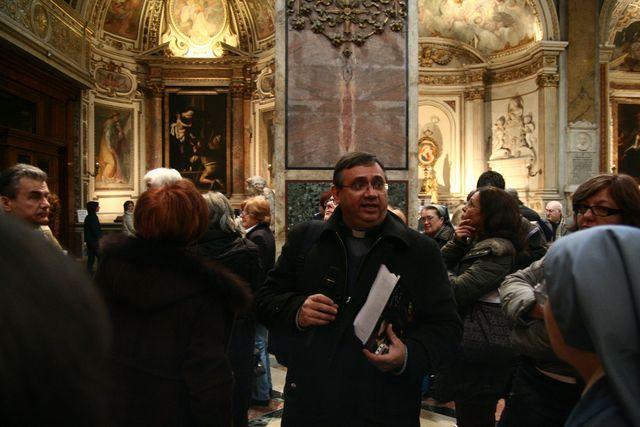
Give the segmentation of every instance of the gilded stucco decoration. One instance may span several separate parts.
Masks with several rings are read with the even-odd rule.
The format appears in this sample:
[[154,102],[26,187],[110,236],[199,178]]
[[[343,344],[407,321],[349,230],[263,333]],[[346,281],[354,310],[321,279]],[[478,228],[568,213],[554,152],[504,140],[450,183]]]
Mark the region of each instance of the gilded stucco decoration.
[[471,46],[487,55],[504,54],[520,47],[528,45],[543,38],[542,26],[536,6],[532,0],[428,0],[419,0],[419,37],[439,37],[456,40]]
[[43,39],[47,37],[50,27],[50,21],[49,14],[45,7],[41,4],[36,4],[33,8],[33,12],[32,16],[33,22],[33,28],[36,35]]
[[403,31],[407,14],[407,6],[405,0],[286,0],[286,10],[291,24],[291,28],[298,31],[308,29],[327,38],[334,47],[344,47],[342,51],[345,56],[350,56],[351,51],[347,46],[351,44],[361,46],[373,35],[383,33],[387,27],[394,32],[399,32]]
[[97,65],[94,72],[94,78],[98,92],[104,93],[110,96],[128,96],[135,90],[135,77],[125,68],[113,62],[102,62]]
[[438,203],[438,185],[436,176],[434,166],[441,154],[441,150],[433,136],[433,131],[427,127],[418,142],[418,157],[419,165],[423,168],[424,176],[420,192],[430,197],[431,203]]
[[275,79],[274,68],[271,64],[261,70],[256,79],[256,94],[259,99],[273,98],[275,95]]
[[222,0],[169,0],[166,9],[167,30],[162,37],[162,43],[169,42],[169,47],[175,56],[186,57],[199,57],[203,58],[220,57],[224,54],[223,44],[238,46],[238,36],[232,32],[230,21],[230,13],[226,2]]
[[434,64],[442,66],[450,64],[453,59],[453,54],[447,49],[428,46],[421,46],[420,48],[419,65],[425,67],[432,67]]
[[31,0],[0,0],[0,11],[8,15],[13,20],[26,29],[31,30],[31,13],[30,8],[31,4]]

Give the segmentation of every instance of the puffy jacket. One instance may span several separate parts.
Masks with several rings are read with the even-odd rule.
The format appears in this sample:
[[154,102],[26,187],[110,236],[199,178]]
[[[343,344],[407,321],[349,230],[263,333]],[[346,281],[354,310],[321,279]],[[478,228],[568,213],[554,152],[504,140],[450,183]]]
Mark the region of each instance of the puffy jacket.
[[528,313],[536,302],[533,290],[534,286],[542,281],[544,277],[544,258],[535,262],[529,267],[518,271],[506,277],[499,290],[503,310],[507,318],[508,324],[512,330],[511,337],[512,344],[517,352],[534,360],[534,364],[545,371],[567,376],[576,376],[576,372],[567,364],[558,359],[551,347],[548,335],[545,327],[544,320],[529,318]]
[[502,282],[505,276],[513,270],[514,260],[516,252],[511,242],[501,238],[488,238],[470,245],[454,238],[442,248],[442,255],[446,266],[451,273],[450,278],[456,300],[461,311],[473,305],[480,297],[497,289]]

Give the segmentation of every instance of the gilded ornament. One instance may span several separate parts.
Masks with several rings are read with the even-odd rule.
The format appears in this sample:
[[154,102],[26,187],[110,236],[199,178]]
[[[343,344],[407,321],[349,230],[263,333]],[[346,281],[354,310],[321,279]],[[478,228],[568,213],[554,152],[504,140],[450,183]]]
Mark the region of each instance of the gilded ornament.
[[308,24],[311,31],[322,35],[329,40],[334,47],[340,47],[346,44],[364,45],[371,36],[383,33],[386,26],[395,32],[403,31],[407,14],[406,0],[286,0],[286,10],[293,30],[300,31],[305,30]]
[[560,78],[558,74],[539,74],[537,80],[537,85],[540,87],[557,87],[559,83]]
[[439,48],[427,47],[423,47],[420,57],[420,66],[428,67],[432,67],[434,64],[443,66],[449,64],[453,59],[453,55],[448,50]]
[[34,8],[33,11],[34,31],[40,38],[44,38],[47,34],[49,26],[49,20],[47,11],[41,4],[37,4]]

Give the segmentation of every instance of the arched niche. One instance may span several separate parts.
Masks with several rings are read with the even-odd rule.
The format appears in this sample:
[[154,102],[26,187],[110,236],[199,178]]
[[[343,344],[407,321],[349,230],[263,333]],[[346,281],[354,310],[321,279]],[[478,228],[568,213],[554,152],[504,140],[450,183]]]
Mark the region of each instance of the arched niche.
[[[532,202],[541,205],[541,200],[557,194],[560,186],[558,174],[559,127],[558,114],[559,57],[568,43],[560,41],[559,23],[554,3],[549,0],[481,1],[421,0],[421,4],[432,3],[464,6],[472,10],[475,4],[487,17],[508,12],[507,4],[513,6],[516,11],[509,15],[514,20],[520,17],[527,20],[520,35],[513,43],[495,44],[496,50],[487,49],[481,41],[482,34],[448,39],[442,32],[422,33],[419,39],[419,104],[421,108],[428,100],[458,99],[454,116],[458,130],[459,155],[451,171],[451,185],[447,193],[438,194],[454,203],[456,198],[460,200],[473,188],[480,173],[491,168],[499,171]],[[526,139],[524,130],[517,135],[516,149],[504,157],[495,156],[493,142],[496,120],[507,113],[507,104],[515,99],[524,99],[523,114],[516,125],[511,126],[514,130],[526,129]],[[465,16],[463,22],[471,22],[474,16]],[[458,188],[454,184],[454,176],[459,181]],[[445,175],[445,171],[437,170],[439,176]],[[519,146],[526,140],[525,150]],[[541,168],[545,173],[533,174]],[[513,26],[518,27],[518,21],[512,21]]]
[[[457,112],[452,108],[459,104],[459,99],[452,99],[446,96],[439,99],[432,98],[421,100],[419,105],[418,118],[420,137],[428,137],[432,139],[438,148],[437,160],[434,165],[438,188],[438,193],[445,201],[450,194],[460,192],[461,184],[461,170],[462,160],[461,151],[460,114],[459,107]],[[422,183],[425,177],[424,170],[419,169],[419,177]]]

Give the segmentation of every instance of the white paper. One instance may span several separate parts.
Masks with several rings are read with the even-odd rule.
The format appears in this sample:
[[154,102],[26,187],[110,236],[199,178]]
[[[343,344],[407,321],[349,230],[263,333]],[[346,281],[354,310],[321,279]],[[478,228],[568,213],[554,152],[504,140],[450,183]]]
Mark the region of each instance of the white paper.
[[356,335],[364,345],[371,335],[400,277],[390,272],[384,264],[382,264],[371,288],[366,301],[356,317],[353,324]]
[[85,209],[81,209],[77,210],[78,223],[84,223],[85,219],[88,214],[88,211]]

